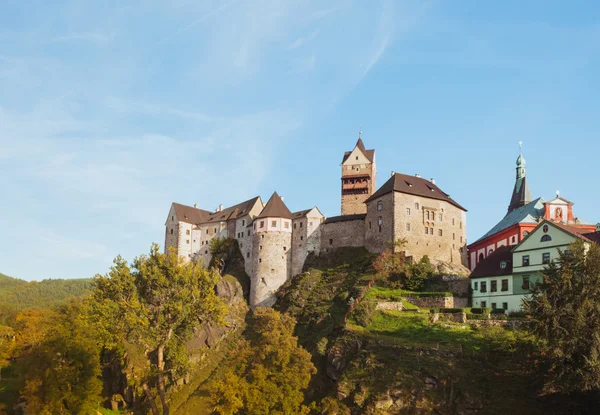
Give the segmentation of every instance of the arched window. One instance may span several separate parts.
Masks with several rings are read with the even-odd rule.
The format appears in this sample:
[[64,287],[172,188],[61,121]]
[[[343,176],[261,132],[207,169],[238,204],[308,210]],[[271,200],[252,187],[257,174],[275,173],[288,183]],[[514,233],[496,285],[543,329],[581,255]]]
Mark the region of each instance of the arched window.
[[488,252],[488,256],[492,254],[493,252],[493,251],[491,248]]
[[550,235],[543,235],[541,239],[541,242],[545,242],[553,240],[552,239]]
[[484,258],[484,254],[482,253],[480,253],[479,257],[479,261],[483,260]]

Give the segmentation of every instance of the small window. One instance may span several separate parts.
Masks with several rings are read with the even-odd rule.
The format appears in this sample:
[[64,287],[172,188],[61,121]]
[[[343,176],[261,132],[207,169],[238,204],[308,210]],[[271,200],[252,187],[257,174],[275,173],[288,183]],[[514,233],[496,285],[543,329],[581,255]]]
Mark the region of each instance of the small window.
[[329,244],[332,245],[333,245],[333,239],[329,239]]
[[277,222],[278,221],[274,220],[273,219],[272,224],[271,226],[273,227],[277,227]]
[[300,228],[304,227],[303,226],[303,224],[301,221],[300,223]]
[[490,288],[490,292],[497,292],[497,282],[498,281],[494,280],[490,282],[491,287]]
[[508,291],[509,287],[508,288],[509,283],[508,279],[505,279],[501,280],[501,291]]
[[382,224],[383,222],[382,217],[379,217],[378,220],[378,226],[379,232],[382,232]]
[[522,258],[522,266],[529,266],[529,255],[524,255]]
[[502,308],[505,310],[508,310],[508,304],[507,302],[503,302],[502,304]]
[[492,254],[493,252],[493,251],[491,248],[488,252],[488,256]]
[[190,235],[190,230],[186,230],[186,235]]
[[406,210],[406,215],[410,215],[411,213],[411,209],[407,207]]
[[298,228],[297,227],[297,223],[294,223],[293,226],[294,229]]
[[171,236],[172,235],[174,230],[172,228],[170,231]]
[[474,282],[474,290],[477,290],[478,288],[478,282]]
[[442,215],[440,212],[438,215],[438,221],[442,222],[440,221],[442,221]]
[[285,229],[289,229],[289,224],[290,226],[289,222],[284,222],[284,227]]
[[426,219],[429,220],[430,218],[430,212],[428,211],[424,212],[426,213]]
[[247,258],[250,258],[250,252],[247,252]]
[[205,250],[205,254],[208,254],[208,252],[209,251]]
[[497,308],[496,305],[498,304],[494,303],[491,303],[491,305],[492,309],[496,309]]
[[464,242],[463,241],[463,237],[461,235],[460,239],[460,243]]
[[303,236],[300,236],[300,240],[303,240]]
[[245,220],[242,220],[242,226],[245,226]]
[[264,221],[260,221],[260,228],[264,228],[265,221],[264,223]]
[[260,263],[262,263],[262,259],[260,257],[258,261]]
[[214,233],[217,233],[217,229],[215,226],[214,231]]
[[284,246],[283,249],[285,251],[287,251],[287,247]]
[[543,235],[541,239],[541,242],[547,242],[552,240],[552,237],[549,235]]
[[530,287],[530,281],[529,276],[523,276],[522,281],[522,288],[525,289],[529,289]]
[[189,244],[190,242],[190,240],[186,240],[186,244]]
[[412,224],[408,223],[406,225],[406,230],[409,231],[411,230],[411,225]]
[[434,229],[432,228],[430,228],[430,234],[433,235],[434,233]]
[[250,230],[247,231],[247,236],[250,236]]
[[240,248],[243,248],[243,243],[240,243]]
[[418,210],[419,210],[419,203],[415,203],[415,209]]
[[256,230],[256,223],[253,224],[253,229]]
[[261,235],[261,239],[264,239],[265,236],[263,235],[265,234]]
[[461,220],[460,225],[460,229],[464,228],[463,227],[463,224]]
[[370,220],[369,222],[369,230],[373,229],[372,228],[372,224]]
[[479,261],[482,261],[484,259],[484,255],[485,254],[481,253],[479,255]]
[[428,234],[429,232],[429,228],[427,227],[425,227],[425,234]]
[[261,249],[263,248],[261,244],[259,247],[259,250],[263,250]]
[[451,239],[455,240],[455,233],[453,233],[453,238]]
[[443,236],[443,232],[442,229],[439,229],[438,232],[439,236]]
[[[358,158],[360,157],[356,156],[356,160],[360,159]],[[358,167],[357,168],[358,170]]]
[[377,211],[382,211],[382,202],[380,199],[377,203]]
[[455,224],[455,220],[453,217],[452,222],[453,227]]
[[174,221],[174,216],[173,217],[172,215],[171,220]]
[[549,264],[550,262],[550,253],[543,253],[542,256],[542,263],[545,264]]
[[486,301],[481,301],[481,308],[486,308],[487,306],[487,305]]
[[[483,281],[481,283],[481,292],[487,292],[487,282]],[[486,306],[481,306],[484,307]]]
[[501,261],[500,263],[500,267],[501,269],[505,269],[507,266],[507,262],[505,261]]

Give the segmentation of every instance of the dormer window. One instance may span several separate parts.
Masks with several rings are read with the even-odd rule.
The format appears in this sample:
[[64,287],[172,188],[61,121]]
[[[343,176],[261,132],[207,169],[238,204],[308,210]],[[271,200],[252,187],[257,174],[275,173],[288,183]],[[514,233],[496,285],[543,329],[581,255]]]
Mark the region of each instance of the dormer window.
[[507,266],[507,261],[501,261],[500,263],[500,267],[501,269],[505,269]]

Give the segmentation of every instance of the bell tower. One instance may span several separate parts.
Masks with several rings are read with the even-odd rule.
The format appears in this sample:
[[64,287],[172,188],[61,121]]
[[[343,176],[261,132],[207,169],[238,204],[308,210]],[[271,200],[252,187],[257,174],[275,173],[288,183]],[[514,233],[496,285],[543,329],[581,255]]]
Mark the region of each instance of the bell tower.
[[366,206],[364,202],[372,195],[376,187],[376,174],[375,151],[374,149],[367,150],[362,140],[362,131],[359,131],[359,135],[358,140],[353,150],[345,152],[341,165],[342,169],[341,176],[341,214],[346,215],[359,214],[367,212]]

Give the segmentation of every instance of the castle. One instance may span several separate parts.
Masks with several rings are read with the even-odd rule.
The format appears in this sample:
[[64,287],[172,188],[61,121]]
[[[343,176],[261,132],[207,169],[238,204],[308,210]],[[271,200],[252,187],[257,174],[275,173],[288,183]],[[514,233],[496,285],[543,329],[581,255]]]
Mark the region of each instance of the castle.
[[265,205],[259,196],[227,208],[220,206],[213,212],[172,202],[165,226],[165,248],[174,247],[178,255],[188,260],[210,262],[210,241],[215,238],[232,238],[236,240],[245,262],[245,271],[251,278],[250,306],[271,306],[275,301],[275,292],[288,279],[301,273],[305,260],[310,252],[317,255],[343,247],[364,247],[373,252],[383,252],[392,242],[404,237],[406,244],[400,249],[412,260],[419,260],[425,255],[434,260],[467,266],[466,237],[466,210],[438,187],[433,179],[427,180],[417,175],[412,176],[392,172],[391,177],[376,191],[376,173],[375,150],[367,150],[360,136],[352,151],[345,152],[341,164],[341,215],[327,218],[316,207],[292,213],[275,191]]

